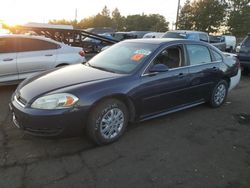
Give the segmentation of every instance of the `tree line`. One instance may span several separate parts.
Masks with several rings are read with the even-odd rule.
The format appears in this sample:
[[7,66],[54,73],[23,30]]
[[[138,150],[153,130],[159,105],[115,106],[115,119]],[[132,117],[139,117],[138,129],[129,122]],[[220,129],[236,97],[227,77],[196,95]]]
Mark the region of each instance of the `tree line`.
[[111,27],[118,31],[130,31],[134,30],[145,31],[151,31],[164,32],[168,30],[169,30],[169,22],[166,21],[165,17],[159,14],[148,14],[150,15],[143,14],[139,14],[124,16],[122,16],[120,12],[117,8],[112,11],[112,12],[105,6],[100,13],[96,14],[98,15],[88,17],[83,19],[78,22],[75,20],[50,20],[49,23],[54,24],[69,24],[74,26],[78,28],[87,29],[85,28],[102,27]]
[[234,35],[238,37],[242,37],[246,35],[246,34],[250,32],[250,0],[195,0],[193,1],[187,0],[184,5],[181,9],[178,23],[177,25],[178,29],[185,29],[205,31],[209,33],[216,33],[221,32],[225,34],[229,33]]
[[[185,4],[181,7],[178,22],[176,25],[177,29],[205,31],[211,34],[214,33],[231,34],[241,38],[250,32],[250,0],[186,0]],[[88,17],[83,19],[78,22],[75,20],[50,20],[49,23],[58,24],[70,24],[78,28],[87,29],[85,28],[100,27],[111,27],[118,31],[126,31],[139,30],[150,31],[165,32],[169,30],[169,22],[165,18],[165,17],[159,14],[139,14],[124,16],[122,16],[120,12],[116,7],[112,12],[105,6],[102,11],[94,16]]]

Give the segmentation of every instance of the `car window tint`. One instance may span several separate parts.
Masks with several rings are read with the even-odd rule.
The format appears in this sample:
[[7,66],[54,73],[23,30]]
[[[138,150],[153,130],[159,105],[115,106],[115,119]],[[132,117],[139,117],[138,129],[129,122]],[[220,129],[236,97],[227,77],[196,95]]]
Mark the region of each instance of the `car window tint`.
[[13,38],[1,38],[0,41],[0,53],[12,53],[16,52],[15,43],[15,39]]
[[206,63],[210,63],[211,62],[211,58],[208,48],[204,46],[200,45],[187,45],[187,51],[189,56],[190,64],[190,65],[194,65]]
[[37,39],[21,38],[17,41],[19,41],[18,50],[20,52],[35,51],[48,50],[53,49],[57,49],[58,47],[58,45],[54,43],[49,42]]
[[181,67],[183,63],[182,62],[182,50],[181,46],[177,45],[179,46],[172,46],[165,49],[155,58],[154,63],[155,64],[162,64],[166,65],[169,69],[180,67]]
[[205,34],[201,34],[203,33],[199,34],[200,40],[201,41],[208,42],[208,36]]
[[215,50],[211,50],[212,53],[214,58],[214,61],[222,61],[223,59],[221,55],[217,52]]

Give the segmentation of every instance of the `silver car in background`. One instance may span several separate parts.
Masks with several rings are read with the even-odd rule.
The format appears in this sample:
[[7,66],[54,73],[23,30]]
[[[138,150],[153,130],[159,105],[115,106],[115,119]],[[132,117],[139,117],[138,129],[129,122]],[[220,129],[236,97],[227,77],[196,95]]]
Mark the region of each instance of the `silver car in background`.
[[53,40],[48,38],[23,35],[1,35],[0,38],[0,85],[15,83],[37,73],[57,67],[67,65],[86,62],[84,51],[78,47],[72,47],[62,43]]

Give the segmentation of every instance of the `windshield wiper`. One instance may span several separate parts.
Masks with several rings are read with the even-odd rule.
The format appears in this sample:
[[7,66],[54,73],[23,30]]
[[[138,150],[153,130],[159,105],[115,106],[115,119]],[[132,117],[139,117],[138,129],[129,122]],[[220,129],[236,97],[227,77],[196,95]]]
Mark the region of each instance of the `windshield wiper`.
[[102,67],[94,66],[87,62],[86,65],[93,68],[105,71],[107,72],[118,73],[117,71],[112,70]]
[[102,67],[92,66],[91,64],[91,67],[101,70],[114,73],[118,73],[116,71],[112,70]]

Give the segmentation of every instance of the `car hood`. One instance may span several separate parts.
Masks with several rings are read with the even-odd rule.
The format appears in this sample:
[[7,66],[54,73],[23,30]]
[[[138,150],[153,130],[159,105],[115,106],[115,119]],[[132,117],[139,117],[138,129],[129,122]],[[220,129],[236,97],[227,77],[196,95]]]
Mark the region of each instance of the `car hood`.
[[49,71],[43,73],[27,79],[20,84],[16,91],[19,96],[27,102],[37,97],[55,90],[79,84],[86,83],[108,79],[110,79],[121,76],[121,75],[113,73],[100,70],[81,64],[73,65]]

